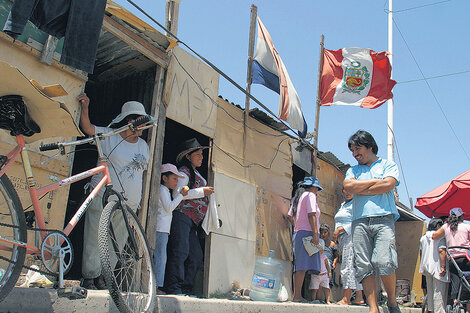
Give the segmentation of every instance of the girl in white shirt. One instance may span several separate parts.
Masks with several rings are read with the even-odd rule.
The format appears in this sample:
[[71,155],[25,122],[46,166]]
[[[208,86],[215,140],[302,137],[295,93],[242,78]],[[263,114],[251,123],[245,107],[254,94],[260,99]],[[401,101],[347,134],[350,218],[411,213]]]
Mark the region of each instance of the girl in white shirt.
[[[189,189],[187,186],[183,187],[173,200],[171,197],[171,190],[175,189],[178,183],[178,178],[183,178],[184,176],[177,169],[175,165],[168,163],[161,165],[161,179],[159,203],[157,211],[156,243],[154,253],[154,264],[157,288],[163,287],[166,263],[167,259],[167,246],[171,223],[173,210],[175,209],[187,194]],[[164,292],[158,289],[156,294],[164,294]]]

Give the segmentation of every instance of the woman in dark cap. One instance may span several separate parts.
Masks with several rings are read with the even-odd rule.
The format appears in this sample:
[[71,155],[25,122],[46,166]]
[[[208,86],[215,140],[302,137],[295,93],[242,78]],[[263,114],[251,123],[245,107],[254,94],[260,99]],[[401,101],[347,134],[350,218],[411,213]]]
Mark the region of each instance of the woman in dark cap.
[[177,208],[173,211],[173,215],[168,243],[166,272],[165,281],[165,291],[169,294],[190,294],[194,283],[195,276],[203,260],[203,251],[198,238],[197,230],[204,218],[208,207],[208,196],[214,192],[214,188],[207,186],[207,182],[204,178],[196,169],[202,165],[203,157],[203,150],[210,147],[200,145],[196,138],[192,138],[183,142],[179,147],[176,162],[181,165],[179,170],[184,177],[179,179],[177,187],[173,191],[174,196],[177,195],[184,186],[189,186],[190,189]]
[[312,236],[311,240],[313,244],[318,245],[319,241],[320,221],[319,223],[320,210],[316,200],[316,196],[317,192],[323,190],[319,183],[318,178],[314,177],[306,177],[299,185],[292,202],[288,215],[289,219],[294,226],[293,244],[294,262],[293,276],[294,286],[294,291],[293,302],[308,302],[302,296],[301,291],[305,275],[307,271],[311,271],[315,273],[319,273],[321,268],[320,257],[320,252],[309,256],[304,247],[303,242],[303,237]]

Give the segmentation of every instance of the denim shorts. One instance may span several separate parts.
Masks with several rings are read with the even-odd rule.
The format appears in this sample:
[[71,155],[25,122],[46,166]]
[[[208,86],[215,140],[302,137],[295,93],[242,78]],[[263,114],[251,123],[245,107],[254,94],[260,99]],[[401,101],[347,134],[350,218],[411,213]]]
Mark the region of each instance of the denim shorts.
[[356,279],[360,282],[368,276],[375,276],[376,271],[381,276],[393,274],[398,267],[395,237],[394,215],[384,215],[386,216],[369,217],[357,219],[352,222],[354,251],[354,263],[356,271]]

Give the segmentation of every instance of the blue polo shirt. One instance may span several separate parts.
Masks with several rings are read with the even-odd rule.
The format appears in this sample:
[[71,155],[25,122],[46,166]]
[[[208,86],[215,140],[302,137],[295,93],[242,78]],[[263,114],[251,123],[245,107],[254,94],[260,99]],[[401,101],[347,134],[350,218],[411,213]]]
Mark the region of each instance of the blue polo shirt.
[[[395,203],[394,194],[394,188],[390,192],[382,194],[369,196],[370,195],[362,195],[354,194],[353,201],[353,220],[366,217],[381,216],[393,214],[395,221],[400,217]],[[399,174],[398,167],[395,162],[380,158],[370,166],[358,164],[349,168],[346,174],[345,180],[355,178],[358,180],[381,179],[388,177],[392,177],[396,179],[396,187],[399,183]]]

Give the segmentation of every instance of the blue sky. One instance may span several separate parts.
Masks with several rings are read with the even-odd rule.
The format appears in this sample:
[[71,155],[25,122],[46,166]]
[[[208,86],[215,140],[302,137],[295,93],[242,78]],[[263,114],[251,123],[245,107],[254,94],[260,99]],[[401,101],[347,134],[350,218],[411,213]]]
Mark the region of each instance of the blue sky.
[[[470,133],[464,129],[469,122],[470,76],[470,60],[467,55],[470,47],[468,13],[470,9],[470,0],[418,0],[412,1],[394,0],[395,22],[393,38],[393,77],[398,83],[394,88],[394,130],[398,151],[395,150],[395,161],[401,165],[401,183],[398,189],[401,201],[409,206],[408,197],[412,197],[414,206],[416,198],[442,184],[470,168]],[[388,21],[387,17],[388,1],[370,0],[355,1],[269,0],[246,1],[242,0],[182,0],[180,5],[178,37],[226,73],[240,85],[245,86],[247,60],[250,8],[252,3],[258,6],[258,15],[270,33],[276,48],[282,58],[302,102],[302,107],[310,132],[314,129],[316,96],[317,90],[320,34],[325,34],[325,49],[336,50],[345,47],[357,47],[370,48],[376,51],[388,50]],[[371,110],[344,106],[322,107],[320,111],[319,150],[332,152],[345,163],[356,164],[347,147],[347,140],[357,129],[365,129],[372,133],[379,146],[379,156],[387,158],[387,105],[383,104],[379,109]],[[133,0],[159,22],[164,25],[165,0]],[[274,112],[278,110],[278,95],[262,86],[253,85],[251,93]],[[221,77],[219,94],[237,104],[244,105],[244,95]],[[161,31],[158,27],[133,8],[126,0],[116,1]],[[416,61],[425,77],[431,77],[464,72],[460,74],[413,82],[409,81],[423,78]],[[453,132],[445,118],[453,126]]]

